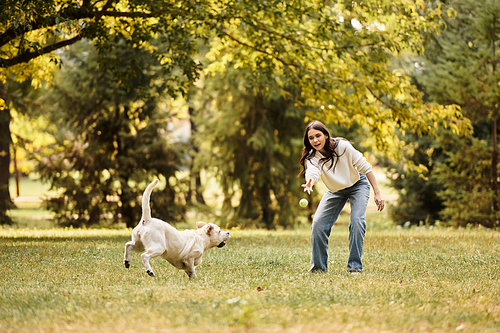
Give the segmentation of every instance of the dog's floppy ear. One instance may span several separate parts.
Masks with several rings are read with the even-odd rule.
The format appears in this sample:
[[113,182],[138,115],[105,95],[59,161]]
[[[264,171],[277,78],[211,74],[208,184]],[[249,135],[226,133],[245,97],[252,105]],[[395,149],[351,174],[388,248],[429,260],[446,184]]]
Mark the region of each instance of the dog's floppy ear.
[[198,229],[199,229],[206,225],[206,223],[201,221],[197,221],[199,222],[196,222],[196,225]]
[[206,230],[207,235],[209,235],[210,237],[212,230],[215,228],[211,225],[207,225]]

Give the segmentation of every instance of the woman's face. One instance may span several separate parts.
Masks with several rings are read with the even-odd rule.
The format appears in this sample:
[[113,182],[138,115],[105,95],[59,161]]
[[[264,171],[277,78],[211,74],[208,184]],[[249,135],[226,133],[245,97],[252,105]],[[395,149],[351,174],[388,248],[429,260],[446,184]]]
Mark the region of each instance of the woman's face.
[[310,129],[308,132],[308,138],[311,145],[314,149],[322,153],[327,153],[324,149],[327,137],[324,133],[318,130],[314,129]]

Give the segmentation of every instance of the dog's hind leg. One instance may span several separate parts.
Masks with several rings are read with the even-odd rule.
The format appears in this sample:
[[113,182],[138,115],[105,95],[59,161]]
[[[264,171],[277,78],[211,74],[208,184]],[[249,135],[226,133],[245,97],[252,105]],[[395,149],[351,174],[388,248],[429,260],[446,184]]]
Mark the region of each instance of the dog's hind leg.
[[156,277],[148,261],[152,258],[157,257],[163,254],[164,251],[160,249],[148,249],[146,252],[141,255],[142,261],[147,273],[152,277]]
[[124,260],[124,264],[126,268],[129,268],[130,266],[131,256],[131,252],[134,248],[135,242],[131,241],[125,244]]

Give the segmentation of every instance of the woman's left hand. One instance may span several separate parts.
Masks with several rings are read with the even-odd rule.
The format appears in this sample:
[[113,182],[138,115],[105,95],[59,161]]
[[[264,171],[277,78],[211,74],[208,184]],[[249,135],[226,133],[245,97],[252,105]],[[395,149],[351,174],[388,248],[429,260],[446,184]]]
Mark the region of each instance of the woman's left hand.
[[385,207],[385,202],[380,192],[379,193],[375,193],[374,198],[374,200],[377,206],[377,211],[382,211]]

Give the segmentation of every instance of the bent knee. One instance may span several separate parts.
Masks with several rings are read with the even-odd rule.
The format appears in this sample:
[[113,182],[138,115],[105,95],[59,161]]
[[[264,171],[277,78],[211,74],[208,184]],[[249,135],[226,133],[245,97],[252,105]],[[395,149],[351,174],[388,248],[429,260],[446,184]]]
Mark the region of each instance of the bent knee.
[[366,222],[364,218],[353,218],[355,219],[351,219],[349,226],[350,229],[358,230],[362,230],[365,231],[366,229]]

